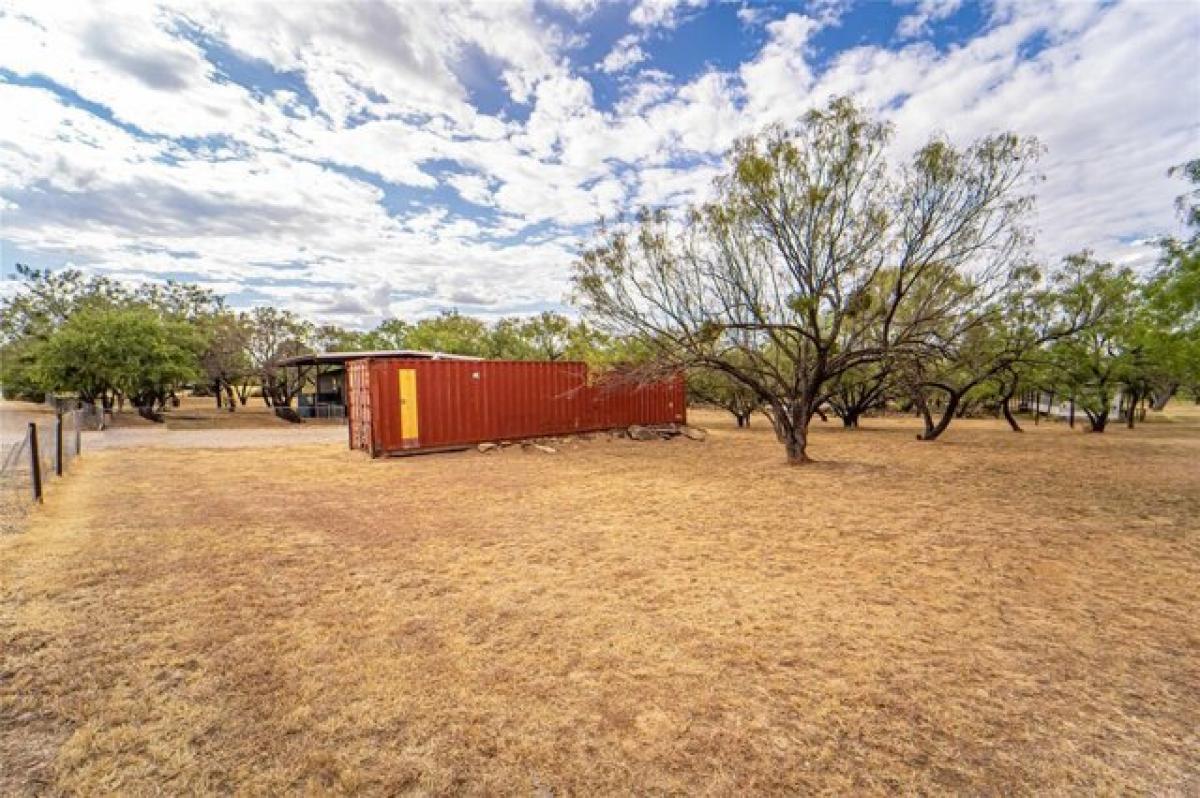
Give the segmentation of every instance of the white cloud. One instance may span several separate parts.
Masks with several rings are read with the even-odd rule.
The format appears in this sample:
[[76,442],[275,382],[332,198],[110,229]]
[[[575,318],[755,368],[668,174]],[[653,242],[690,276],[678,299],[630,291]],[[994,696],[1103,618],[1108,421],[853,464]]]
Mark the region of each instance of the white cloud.
[[962,0],[904,0],[903,5],[917,5],[914,13],[907,15],[900,20],[897,27],[897,35],[903,38],[913,38],[927,32],[931,24],[948,18],[962,7]]
[[762,6],[751,4],[742,4],[737,11],[737,18],[743,25],[750,26],[756,26],[764,23],[768,17],[768,10]]
[[801,106],[812,103],[810,91],[813,80],[806,53],[809,37],[820,28],[820,23],[809,17],[790,13],[785,18],[767,24],[768,40],[756,58],[740,67],[740,76],[745,88],[748,115],[759,125],[786,118],[795,118]]
[[611,74],[621,72],[645,60],[647,55],[638,44],[638,38],[632,34],[623,37],[616,42],[613,48],[598,66],[602,72]]
[[456,189],[465,200],[481,205],[491,205],[493,200],[490,184],[487,179],[477,174],[456,174],[448,177],[447,182]]
[[[389,312],[412,316],[486,297],[471,312],[498,314],[558,301],[564,294],[580,225],[643,205],[676,205],[705,199],[731,142],[773,120],[789,121],[835,94],[852,94],[896,124],[895,154],[900,158],[938,130],[960,143],[1003,128],[1038,136],[1047,147],[1037,220],[1041,253],[1048,261],[1086,245],[1121,261],[1144,262],[1153,251],[1144,243],[1175,225],[1171,200],[1182,189],[1163,176],[1167,167],[1193,156],[1200,136],[1199,18],[1184,4],[998,2],[983,33],[959,45],[854,46],[817,67],[812,36],[837,21],[843,7],[835,1],[764,23],[765,43],[734,68],[704,70],[684,82],[648,68],[618,79],[618,100],[601,108],[592,84],[568,58],[577,35],[553,29],[530,2],[399,6],[377,1],[357,6],[190,3],[175,10],[40,3],[0,12],[0,66],[20,76],[41,75],[111,112],[114,123],[36,87],[0,83],[0,199],[4,239],[25,251],[128,277],[184,273],[254,302],[274,302],[338,323],[368,323]],[[294,88],[255,92],[228,79],[205,55],[204,35],[299,82]],[[608,57],[648,49],[684,13],[675,2],[636,6],[640,26],[660,28],[647,38],[628,37]],[[472,97],[479,85],[527,106],[514,118],[481,112]],[[912,13],[934,21],[945,9],[921,2]],[[463,71],[471,57],[490,66],[474,77]],[[567,9],[586,17],[595,7],[583,1]]]
[[705,6],[708,0],[639,0],[629,14],[630,23],[640,28],[663,27],[669,28],[673,27],[678,23],[680,13],[688,9],[697,9]]

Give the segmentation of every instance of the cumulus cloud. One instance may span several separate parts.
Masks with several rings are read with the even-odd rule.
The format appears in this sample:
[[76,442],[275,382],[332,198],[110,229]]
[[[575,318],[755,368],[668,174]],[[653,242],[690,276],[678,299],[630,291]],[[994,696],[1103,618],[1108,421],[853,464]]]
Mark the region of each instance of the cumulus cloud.
[[[954,3],[912,3],[912,41],[860,44],[832,54],[813,51],[818,30],[838,23],[844,6],[836,0],[757,20],[763,39],[734,65],[701,67],[684,79],[658,69],[632,70],[699,2],[643,2],[630,11],[632,28],[600,65],[573,63],[581,31],[558,29],[533,2],[398,5],[374,0],[353,6],[193,3],[147,7],[47,3],[9,4],[0,14],[0,68],[16,78],[0,84],[0,184],[1,238],[20,252],[131,278],[185,273],[253,303],[273,302],[337,323],[368,324],[387,314],[415,316],[462,304],[484,315],[556,303],[564,296],[577,243],[590,222],[644,205],[674,207],[706,199],[731,142],[774,121],[788,122],[834,95],[849,94],[896,124],[895,156],[902,159],[934,132],[962,142],[1003,129],[1040,137],[1047,149],[1037,219],[1040,253],[1048,261],[1085,246],[1123,262],[1147,263],[1154,236],[1173,229],[1172,197],[1181,190],[1164,176],[1167,167],[1193,156],[1200,129],[1194,88],[1200,20],[1185,4],[997,2],[983,31],[952,47],[935,47],[920,32],[953,12]],[[469,53],[482,53],[493,68],[481,89],[463,70]],[[276,79],[263,87],[238,77],[228,58],[240,59]],[[557,5],[586,24],[596,4],[571,0]],[[508,109],[484,111],[480,90]]]
[[645,60],[647,56],[638,43],[638,38],[631,34],[623,37],[616,42],[613,48],[605,58],[598,65],[601,71],[611,74],[621,72]]
[[903,17],[897,27],[897,35],[903,38],[912,38],[927,32],[931,24],[948,18],[962,7],[962,0],[914,0],[908,0],[903,4],[916,6],[914,12]]
[[697,9],[705,6],[708,0],[639,0],[629,14],[629,21],[634,25],[641,28],[662,27],[672,28],[678,23],[680,14],[688,9]]

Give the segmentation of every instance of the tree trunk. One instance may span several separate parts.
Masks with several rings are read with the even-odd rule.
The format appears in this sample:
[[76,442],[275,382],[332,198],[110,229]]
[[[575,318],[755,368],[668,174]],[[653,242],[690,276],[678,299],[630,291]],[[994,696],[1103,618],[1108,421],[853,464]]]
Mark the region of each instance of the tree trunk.
[[858,411],[845,411],[841,417],[844,429],[858,429]]
[[1004,398],[1001,404],[1002,412],[1004,417],[1014,432],[1024,432],[1013,415],[1010,406],[1011,394]]
[[228,411],[231,413],[235,412],[236,408],[235,395],[234,389],[232,385],[226,382],[225,388],[227,395],[227,399]]
[[1169,383],[1167,386],[1158,390],[1153,393],[1152,400],[1151,409],[1157,412],[1164,410],[1167,404],[1177,391],[1179,387],[1177,383]]
[[1130,392],[1127,397],[1126,424],[1128,429],[1134,429],[1135,426],[1137,406],[1141,398],[1139,394],[1135,392]]
[[1103,412],[1095,415],[1088,413],[1091,426],[1090,431],[1094,433],[1103,433],[1108,423],[1108,413],[1107,409]]
[[785,441],[785,446],[787,454],[787,460],[789,465],[803,465],[812,461],[806,454],[807,438],[807,429],[801,430],[793,427],[789,436],[789,439]]
[[216,408],[219,410],[223,408],[222,388],[222,384],[220,380],[214,381],[212,386],[216,404]]
[[773,405],[770,415],[777,438],[785,447],[788,465],[801,465],[811,462],[806,452],[808,424],[813,413],[802,409],[794,409],[781,405]]
[[1073,394],[1070,399],[1069,410],[1068,414],[1069,426],[1071,429],[1075,429],[1075,399]]
[[925,433],[930,432],[934,426],[928,403],[922,392],[918,390],[913,394],[913,404],[916,406],[923,421]]
[[924,433],[918,436],[918,440],[929,441],[936,440],[949,426],[959,405],[962,395],[951,393],[948,397],[945,407],[938,422],[934,425],[927,409],[923,408],[925,427]]

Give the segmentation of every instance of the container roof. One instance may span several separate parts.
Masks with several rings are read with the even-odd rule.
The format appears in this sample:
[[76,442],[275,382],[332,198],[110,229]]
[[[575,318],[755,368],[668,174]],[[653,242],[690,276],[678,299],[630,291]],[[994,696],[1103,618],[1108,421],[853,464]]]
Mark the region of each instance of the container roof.
[[481,360],[476,357],[429,351],[402,349],[380,350],[312,353],[281,360],[279,366],[306,366],[342,363],[352,360],[370,358],[449,360]]

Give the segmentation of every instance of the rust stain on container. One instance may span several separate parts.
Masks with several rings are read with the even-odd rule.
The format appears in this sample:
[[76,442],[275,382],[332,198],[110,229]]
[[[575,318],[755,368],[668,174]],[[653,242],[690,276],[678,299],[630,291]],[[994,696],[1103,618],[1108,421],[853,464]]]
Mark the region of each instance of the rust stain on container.
[[686,423],[686,406],[683,376],[644,385],[623,382],[591,383],[586,364],[575,362],[475,361],[377,359],[352,360],[348,375],[350,447],[369,451],[373,456],[459,447],[481,442],[568,434],[642,424]]

